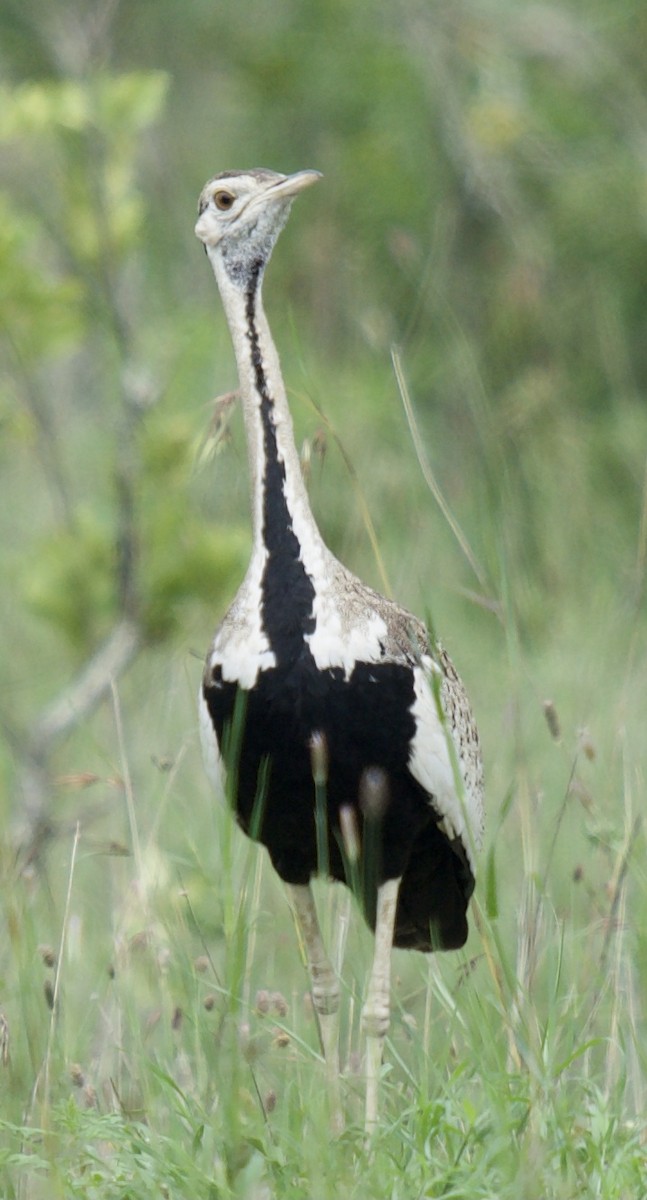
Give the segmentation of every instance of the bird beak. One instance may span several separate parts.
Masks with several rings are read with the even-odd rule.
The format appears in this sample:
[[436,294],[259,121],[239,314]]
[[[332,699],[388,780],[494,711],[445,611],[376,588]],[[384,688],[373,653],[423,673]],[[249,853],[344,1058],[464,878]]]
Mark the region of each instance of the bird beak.
[[319,180],[322,176],[320,172],[315,170],[304,170],[290,175],[270,187],[269,191],[273,197],[287,198],[291,198],[295,196],[301,191]]

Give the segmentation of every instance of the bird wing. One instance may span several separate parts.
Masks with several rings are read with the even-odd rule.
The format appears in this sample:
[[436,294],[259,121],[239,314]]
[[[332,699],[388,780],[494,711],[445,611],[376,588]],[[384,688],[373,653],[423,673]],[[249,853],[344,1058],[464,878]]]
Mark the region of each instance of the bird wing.
[[476,853],[481,844],[483,827],[483,791],[481,754],[477,730],[464,687],[449,657],[443,649],[437,646],[435,652],[422,655],[413,669],[415,698],[412,710],[416,725],[416,731],[410,747],[409,768],[412,775],[428,794],[431,802],[440,819],[439,826],[452,843],[459,837],[473,873]]

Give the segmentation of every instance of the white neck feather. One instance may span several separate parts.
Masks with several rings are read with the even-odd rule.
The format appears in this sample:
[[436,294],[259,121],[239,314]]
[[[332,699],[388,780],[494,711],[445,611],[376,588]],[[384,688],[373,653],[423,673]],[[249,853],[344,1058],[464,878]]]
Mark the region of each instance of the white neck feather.
[[[278,454],[285,468],[285,495],[294,530],[302,549],[304,562],[308,571],[317,575],[323,559],[330,557],[312,514],[296,448],[292,421],[282,376],[279,359],[262,303],[262,293],[260,282],[254,298],[254,319],[263,371],[272,405],[272,417],[275,430]],[[261,551],[263,543],[263,487],[265,468],[265,452],[261,408],[261,402],[250,340],[246,293],[231,280],[218,254],[214,253],[210,257],[223,303],[232,338],[238,370],[248,452],[250,478],[254,551]]]

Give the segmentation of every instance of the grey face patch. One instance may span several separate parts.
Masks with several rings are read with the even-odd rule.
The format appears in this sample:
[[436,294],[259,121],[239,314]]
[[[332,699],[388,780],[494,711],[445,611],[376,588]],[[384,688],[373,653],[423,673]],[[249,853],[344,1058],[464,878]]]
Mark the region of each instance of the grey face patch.
[[243,291],[248,291],[252,280],[256,280],[260,282],[267,260],[250,252],[250,246],[244,241],[240,247],[230,242],[221,247],[221,256],[227,274],[236,287]]
[[291,202],[283,201],[280,208],[273,205],[270,210],[264,209],[260,210],[256,219],[246,224],[238,236],[230,235],[223,238],[219,245],[219,250],[228,276],[235,285],[242,290],[248,291],[252,281],[260,279],[269,259],[278,236],[284,226],[290,211]]

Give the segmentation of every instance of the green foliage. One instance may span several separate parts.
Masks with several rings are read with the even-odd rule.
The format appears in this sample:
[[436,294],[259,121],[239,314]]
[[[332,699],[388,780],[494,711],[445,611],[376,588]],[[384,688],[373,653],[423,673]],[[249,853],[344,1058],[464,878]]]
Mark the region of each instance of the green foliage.
[[[9,154],[16,142],[36,156],[46,153],[45,164],[54,144],[67,165],[64,175],[58,177],[58,195],[38,195],[44,231],[51,230],[55,220],[60,221],[59,236],[79,264],[89,265],[119,256],[129,249],[140,229],[144,213],[143,203],[135,188],[135,165],[139,137],[160,115],[168,82],[164,72],[126,74],[115,78],[99,73],[82,82],[68,80],[42,83],[25,83],[13,89],[5,87],[0,94],[0,140],[8,145]],[[83,143],[92,143],[87,153],[77,153]],[[41,188],[47,183],[47,169],[40,182]]]
[[80,299],[81,293],[78,282],[71,278],[61,278],[41,269],[43,260],[47,261],[46,242],[43,230],[31,215],[19,212],[5,195],[0,197],[0,316],[4,335],[13,354],[30,365],[39,358],[63,348],[79,334],[81,323]]
[[[97,73],[85,81],[32,82],[4,89],[0,133],[10,155],[17,142],[34,163],[45,154],[37,206],[26,215],[5,195],[0,252],[4,288],[0,300],[4,328],[21,382],[37,358],[49,357],[85,335],[104,343],[115,336],[122,353],[130,358],[129,317],[119,298],[119,273],[142,230],[146,208],[136,182],[140,137],[159,116],[168,82],[164,72],[135,72],[115,77]],[[195,434],[190,424],[177,418],[163,427],[151,421],[141,435],[142,470],[134,466],[141,498],[125,536],[145,543],[140,605],[144,629],[152,641],[168,635],[174,626],[176,608],[185,597],[218,596],[242,560],[241,538],[230,534],[210,553],[210,539],[195,519],[183,522],[175,488],[186,487],[191,467],[190,448]],[[114,509],[91,514],[80,496],[63,527],[47,531],[34,548],[22,573],[24,602],[79,651],[86,652],[108,632],[118,613],[118,551]],[[31,396],[28,411],[35,433],[47,422]],[[54,188],[47,188],[47,206],[43,201],[54,149]],[[144,519],[143,506],[149,505],[153,519]],[[46,396],[42,404],[49,409],[53,398]],[[126,483],[131,490],[135,485],[134,474]],[[80,447],[66,437],[77,455]]]
[[[244,527],[206,526],[188,506],[189,480],[193,467],[192,426],[179,418],[167,423],[153,418],[144,433],[137,496],[141,558],[140,618],[148,641],[164,640],[179,629],[187,606],[202,602],[216,612],[225,605],[244,572],[249,551],[249,531]],[[32,612],[45,620],[79,652],[83,652],[107,635],[119,612],[115,583],[116,534],[110,522],[84,507],[78,507],[72,529],[63,528],[39,542],[21,564],[22,596]]]
[[114,613],[114,600],[112,583],[113,565],[112,530],[99,522],[93,512],[77,512],[74,528],[70,530],[62,529],[46,538],[34,548],[23,569],[22,594],[25,602],[33,612],[48,622],[56,633],[64,635],[76,649],[85,650],[107,626]]
[[152,549],[150,556],[144,554],[142,566],[147,585],[143,594],[143,621],[148,637],[152,640],[164,639],[181,629],[182,605],[199,602],[217,612],[224,610],[244,573],[249,553],[249,534],[245,528],[206,528],[197,519],[187,520],[185,511],[172,501],[156,508],[154,523],[144,522],[143,533]]

